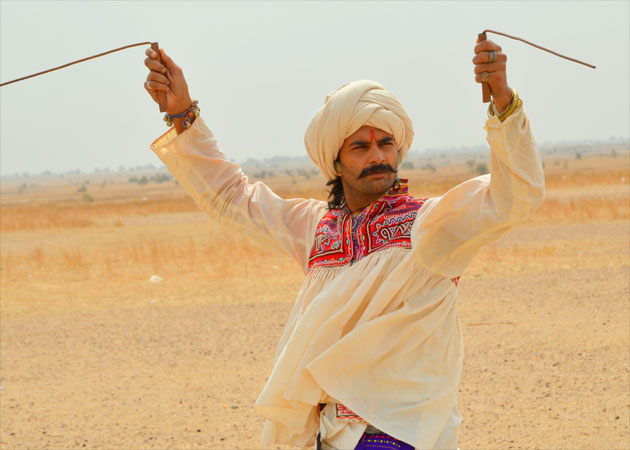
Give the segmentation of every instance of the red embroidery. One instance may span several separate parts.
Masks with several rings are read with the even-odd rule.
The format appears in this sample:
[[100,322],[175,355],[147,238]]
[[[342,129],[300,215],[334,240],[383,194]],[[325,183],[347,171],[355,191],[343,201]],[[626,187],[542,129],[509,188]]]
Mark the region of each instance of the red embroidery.
[[336,210],[330,211],[322,218],[317,227],[314,244],[309,259],[309,269],[321,267],[332,267],[344,265],[361,259],[377,251],[395,247],[411,248],[410,234],[418,211],[422,206],[425,200],[415,199],[407,194],[407,186],[403,184],[398,184],[380,200],[374,203],[355,218],[357,224],[353,237],[352,216],[348,210]]
[[336,418],[341,421],[346,422],[365,422],[365,420],[348,408],[340,403],[336,403]]
[[313,249],[309,261],[309,269],[316,265],[335,266],[346,264],[350,262],[352,258],[351,223],[351,216],[339,210],[334,210],[328,212],[320,221],[317,227]]

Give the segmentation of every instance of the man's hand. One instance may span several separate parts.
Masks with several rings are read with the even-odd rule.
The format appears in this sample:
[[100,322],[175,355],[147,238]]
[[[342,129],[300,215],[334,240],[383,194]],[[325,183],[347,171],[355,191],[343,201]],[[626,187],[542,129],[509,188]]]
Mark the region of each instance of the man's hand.
[[[147,57],[144,61],[145,65],[150,71],[144,84],[144,86],[156,103],[158,102],[157,95],[157,91],[162,91],[166,93],[167,111],[170,115],[175,115],[184,111],[192,105],[192,101],[188,91],[188,87],[181,68],[175,64],[169,56],[165,53],[163,49],[160,49],[162,63],[158,62],[156,52],[149,47],[145,52]],[[178,123],[176,121],[179,119],[174,119],[174,123],[177,127]]]
[[[512,101],[512,92],[507,83],[506,68],[507,55],[504,54],[500,46],[489,40],[480,41],[478,37],[477,44],[474,49],[475,55],[472,61],[475,66],[474,72],[476,73],[475,81],[482,84],[482,73],[486,72],[488,75],[488,82],[492,96],[499,111],[502,112],[509,106]],[[492,62],[492,52],[494,52],[494,61]]]

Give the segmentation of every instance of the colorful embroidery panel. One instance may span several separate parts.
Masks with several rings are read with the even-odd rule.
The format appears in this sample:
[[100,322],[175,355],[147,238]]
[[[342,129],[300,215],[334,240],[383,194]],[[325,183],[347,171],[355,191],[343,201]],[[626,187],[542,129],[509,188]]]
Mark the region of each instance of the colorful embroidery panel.
[[319,222],[316,232],[314,245],[309,262],[309,269],[313,268],[315,261],[318,265],[327,266],[335,266],[347,264],[352,260],[352,220],[351,215],[346,214],[340,210],[334,210],[328,212]]
[[407,194],[406,180],[401,180],[380,200],[374,203],[354,217],[348,209],[329,211],[320,221],[317,228],[314,245],[309,260],[309,270],[320,267],[333,267],[353,263],[377,251],[393,247],[411,248],[410,236],[412,227],[418,211],[422,207],[424,200],[415,199]]
[[336,405],[336,418],[340,421],[345,422],[364,423],[368,423],[358,415],[348,408],[342,404],[338,403]]

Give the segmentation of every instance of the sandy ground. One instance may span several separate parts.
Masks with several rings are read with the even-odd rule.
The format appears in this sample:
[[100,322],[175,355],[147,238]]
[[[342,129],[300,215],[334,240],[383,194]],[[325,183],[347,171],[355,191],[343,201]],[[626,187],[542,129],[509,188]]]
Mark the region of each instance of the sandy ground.
[[[260,445],[262,420],[252,408],[271,368],[273,353],[304,275],[286,256],[260,250],[214,224],[172,185],[90,185],[91,202],[67,180],[57,188],[45,185],[30,187],[24,195],[2,192],[0,247],[0,449],[275,449]],[[572,173],[561,164],[547,163],[548,196],[544,204],[531,219],[482,251],[460,282],[460,319],[465,341],[465,360],[458,403],[464,419],[459,431],[461,450],[521,448],[554,449],[630,449],[630,243],[628,158],[593,157],[571,162]],[[432,182],[411,184],[438,191],[464,172],[440,180],[448,165],[435,174],[418,173],[419,179]],[[272,188],[286,191],[322,189],[318,180],[297,184],[287,181]],[[165,280],[157,285],[148,281],[155,273]]]
[[[17,270],[5,275],[2,286],[3,309],[0,333],[0,445],[3,449],[76,448],[109,449],[245,449],[268,448],[260,445],[261,420],[252,407],[271,367],[272,354],[301,281],[301,272],[282,256],[273,256],[265,259],[267,269],[260,277],[246,274],[220,278],[185,272],[156,286],[139,274],[112,280],[100,274],[76,274],[53,280],[34,270],[31,275],[42,282],[19,278]],[[555,224],[530,224],[511,231],[501,241],[484,250],[460,283],[460,320],[464,331],[466,356],[459,401],[464,420],[459,432],[461,449],[543,448],[548,449],[630,449],[629,272],[628,257],[630,225],[624,221]],[[4,247],[9,249],[13,241],[28,239],[28,233],[5,236]],[[74,231],[73,239],[89,238],[93,231]],[[36,239],[56,241],[53,232]],[[185,223],[199,215],[187,214]],[[132,274],[132,266],[119,271]]]

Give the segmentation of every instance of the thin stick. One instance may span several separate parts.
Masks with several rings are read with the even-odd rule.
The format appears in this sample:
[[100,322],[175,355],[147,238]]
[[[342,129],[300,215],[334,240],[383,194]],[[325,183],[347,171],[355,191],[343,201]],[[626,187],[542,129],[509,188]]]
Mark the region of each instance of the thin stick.
[[[160,112],[167,112],[167,107],[166,92],[158,90],[157,95],[159,107]],[[151,45],[152,50],[156,53],[156,60],[160,63],[162,63],[161,58],[161,53],[157,42],[153,42]]]
[[129,48],[144,45],[150,44],[153,42],[143,42],[129,45],[105,52],[89,57],[85,58],[65,64],[61,66],[50,69],[37,73],[23,77],[0,84],[0,87],[16,82],[30,78],[50,72],[58,70],[69,66],[75,64],[106,55],[115,52]]
[[532,46],[550,53],[560,57],[574,62],[579,63],[591,68],[595,69],[596,66],[581,61],[576,59],[565,56],[533,43],[518,37],[513,36],[500,32],[492,30],[486,29],[484,33],[488,32],[506,37],[523,42]]

